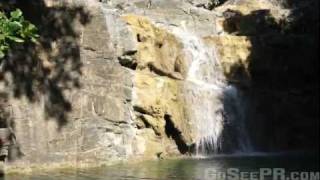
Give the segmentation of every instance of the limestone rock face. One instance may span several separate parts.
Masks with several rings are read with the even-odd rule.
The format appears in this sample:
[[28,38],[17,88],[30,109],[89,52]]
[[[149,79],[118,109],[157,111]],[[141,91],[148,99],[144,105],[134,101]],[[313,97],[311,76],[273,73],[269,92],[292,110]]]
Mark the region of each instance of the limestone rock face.
[[249,72],[246,70],[248,70],[249,62],[249,58],[251,51],[250,52],[252,44],[248,38],[249,37],[242,36],[238,36],[227,35],[223,36],[214,36],[204,37],[204,41],[210,46],[216,47],[221,64],[222,67],[225,74],[229,80],[231,80],[238,74],[232,74],[235,73],[232,69],[233,66],[238,65],[243,67],[245,72],[246,72],[247,76],[250,76]]
[[163,137],[168,136],[166,128],[166,121],[165,116],[168,116],[173,123],[180,132],[186,144],[190,145],[193,143],[191,133],[191,129],[188,125],[187,117],[185,117],[185,109],[183,101],[183,80],[186,75],[188,66],[185,57],[182,45],[176,37],[162,27],[158,27],[151,22],[151,20],[140,16],[127,15],[122,17],[134,32],[134,36],[137,37],[138,49],[134,59],[137,59],[137,66],[135,71],[133,107],[138,114],[138,119],[146,124],[146,126],[151,126],[157,136]]
[[[46,164],[50,166],[56,164],[67,164],[74,166],[85,164],[100,165],[98,164],[109,163],[128,158],[129,156],[140,152],[140,148],[136,146],[138,140],[131,116],[132,108],[129,102],[132,98],[132,89],[133,85],[132,76],[132,72],[118,63],[117,56],[125,51],[133,49],[128,42],[123,45],[127,38],[121,34],[125,31],[113,28],[121,28],[120,22],[118,27],[111,26],[107,26],[105,14],[100,5],[90,4],[89,9],[91,17],[90,23],[85,26],[73,25],[78,33],[80,50],[79,58],[83,65],[81,69],[82,73],[80,80],[81,85],[79,89],[74,89],[63,91],[64,95],[71,104],[72,110],[68,115],[68,121],[61,127],[57,124],[55,119],[48,119],[44,111],[44,104],[43,100],[47,97],[40,97],[40,102],[33,104],[26,100],[10,98],[11,109],[17,143],[13,148],[12,152],[17,152],[12,154],[12,167],[21,166],[28,169],[31,165]],[[78,2],[78,6],[86,2]],[[117,45],[116,42],[122,42]],[[114,17],[110,14],[110,18]]]
[[[214,33],[214,17],[212,12],[196,8],[189,3],[181,1],[154,1],[148,6],[145,1],[107,1],[103,2],[78,0],[61,3],[48,0],[47,4],[48,10],[55,9],[62,6],[67,7],[83,7],[89,14],[90,22],[80,26],[82,19],[72,25],[75,35],[74,43],[78,45],[80,50],[78,56],[82,64],[79,88],[67,89],[61,92],[72,108],[67,115],[67,123],[62,126],[56,123],[56,119],[48,118],[45,113],[45,94],[37,102],[31,103],[24,99],[15,99],[3,84],[2,89],[8,93],[9,110],[11,114],[17,143],[12,148],[10,168],[19,167],[23,168],[46,164],[50,167],[55,167],[64,164],[68,166],[79,166],[108,164],[123,160],[138,160],[185,154],[193,143],[192,128],[188,122],[185,111],[182,89],[184,80],[188,71],[189,62],[185,57],[181,40],[174,36],[167,27],[171,26],[187,28],[194,27],[191,31],[208,35]],[[175,137],[183,142],[182,148],[177,146]],[[50,56],[42,55],[48,58],[50,63]],[[70,38],[65,36],[66,41]],[[63,24],[60,28],[64,28]]]
[[[233,56],[233,63],[229,64],[225,70],[228,80],[236,83],[244,89],[250,105],[249,118],[248,126],[251,131],[252,142],[258,151],[282,151],[285,149],[305,149],[313,151],[318,151],[318,143],[319,139],[318,130],[312,127],[318,127],[319,123],[319,110],[315,110],[320,104],[311,99],[319,97],[317,92],[318,88],[317,68],[318,54],[314,48],[318,42],[318,35],[315,30],[318,26],[318,20],[317,11],[318,1],[288,1],[286,7],[290,7],[296,9],[291,11],[282,7],[286,1],[252,1],[241,0],[237,1],[230,1],[215,10],[223,13],[222,19],[218,19],[218,29],[223,29],[220,34],[223,38],[231,35],[234,40],[230,42],[220,52],[222,64],[228,64],[228,56]],[[223,51],[230,49],[230,44],[239,46],[232,51],[236,53],[228,52],[227,56],[223,55]],[[293,20],[298,26],[286,26]],[[209,38],[211,42],[215,41],[216,43],[221,44],[216,40]],[[294,13],[299,12],[299,19]]]
[[209,7],[212,3],[214,1],[210,0],[190,0],[189,2],[195,6],[198,7],[209,8]]
[[147,68],[161,75],[169,76],[178,79],[182,79],[182,73],[177,70],[186,69],[177,65],[183,66],[176,62],[183,56],[182,51],[182,46],[176,38],[171,34],[167,32],[163,29],[155,27],[149,20],[144,17],[133,16],[128,15],[123,17],[124,19],[130,26],[134,32],[134,37],[138,38],[137,39],[138,45],[138,50],[136,55],[137,63],[137,68],[142,70]]

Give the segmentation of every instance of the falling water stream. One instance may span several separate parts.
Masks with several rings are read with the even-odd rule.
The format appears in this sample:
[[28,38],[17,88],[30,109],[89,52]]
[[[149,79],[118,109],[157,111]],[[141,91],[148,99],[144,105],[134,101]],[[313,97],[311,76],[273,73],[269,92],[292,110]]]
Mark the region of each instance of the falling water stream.
[[187,56],[191,63],[187,76],[185,87],[186,102],[189,109],[189,115],[193,122],[196,128],[195,138],[196,146],[196,155],[200,156],[218,153],[223,153],[223,143],[229,139],[223,139],[223,133],[225,130],[227,123],[232,123],[237,130],[236,134],[238,138],[235,143],[239,145],[235,151],[240,152],[250,151],[252,149],[250,143],[249,137],[246,133],[244,111],[242,104],[242,99],[239,94],[237,88],[231,85],[228,85],[221,68],[215,48],[210,48],[205,45],[200,38],[185,30],[177,28],[172,32],[180,38],[184,46],[184,49]]
[[[220,153],[224,153],[224,145],[230,143],[226,141],[237,141],[232,143],[238,145],[232,150],[235,152],[247,152],[252,150],[248,134],[246,131],[243,99],[238,91],[236,87],[228,84],[223,73],[215,48],[210,47],[210,48],[205,45],[201,38],[189,32],[182,22],[182,27],[171,27],[172,32],[182,43],[185,51],[186,59],[190,61],[188,72],[184,87],[184,92],[188,115],[192,122],[195,130],[195,152],[197,156],[205,156]],[[236,138],[225,138],[224,134],[228,131],[227,124],[232,124],[236,132],[233,133]],[[112,18],[107,15],[106,16],[108,27],[113,25],[108,23],[112,22]],[[113,14],[113,12],[104,9],[105,13]]]

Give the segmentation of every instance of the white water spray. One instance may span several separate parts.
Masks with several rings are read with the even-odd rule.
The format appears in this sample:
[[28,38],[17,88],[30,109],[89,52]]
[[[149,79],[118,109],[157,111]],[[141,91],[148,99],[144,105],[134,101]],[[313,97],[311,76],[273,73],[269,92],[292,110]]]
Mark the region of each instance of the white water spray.
[[[221,152],[222,148],[222,143],[224,142],[222,134],[224,130],[227,117],[229,116],[225,110],[226,102],[224,102],[224,96],[228,96],[228,103],[239,103],[236,101],[240,101],[236,88],[228,85],[224,77],[223,72],[219,63],[215,48],[209,48],[196,36],[184,30],[176,28],[172,31],[176,36],[180,38],[183,43],[185,52],[188,58],[191,62],[190,68],[188,72],[185,87],[186,102],[190,113],[189,115],[196,127],[197,132],[195,137],[196,145],[196,155],[201,156]],[[246,147],[249,143],[238,142],[244,146],[239,148],[239,151],[245,151]],[[235,109],[237,111],[242,108],[237,104],[233,104],[231,109]],[[230,117],[238,114],[243,115],[239,112],[231,113]],[[245,131],[244,125],[241,125],[240,130]],[[235,117],[238,118],[242,121],[244,117]],[[239,123],[238,124],[243,124],[243,122]]]

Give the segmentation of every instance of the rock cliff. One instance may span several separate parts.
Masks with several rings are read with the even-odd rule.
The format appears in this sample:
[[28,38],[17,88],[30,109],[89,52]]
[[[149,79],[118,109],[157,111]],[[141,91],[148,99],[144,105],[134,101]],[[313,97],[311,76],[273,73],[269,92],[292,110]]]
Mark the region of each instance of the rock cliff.
[[[281,24],[281,19],[287,17],[289,10],[269,1],[229,1],[213,10],[206,9],[208,2],[173,0],[124,0],[86,1],[78,0],[57,2],[48,0],[44,3],[47,12],[37,12],[45,18],[57,17],[58,22],[51,22],[53,27],[62,29],[61,38],[51,38],[56,32],[48,30],[49,35],[44,35],[43,40],[50,43],[50,51],[42,50],[42,62],[50,68],[59,68],[53,60],[73,59],[63,55],[73,43],[78,47],[78,51],[71,53],[81,62],[80,73],[65,78],[77,76],[79,80],[79,87],[62,89],[61,93],[66,102],[70,102],[70,111],[65,113],[65,121],[61,124],[56,116],[48,116],[48,109],[55,110],[53,114],[59,114],[59,102],[48,107],[48,93],[37,94],[37,101],[32,102],[26,97],[16,97],[5,84],[1,82],[1,92],[7,96],[6,111],[10,112],[17,143],[11,149],[9,168],[19,167],[23,168],[46,164],[50,166],[65,164],[70,166],[102,165],[127,160],[152,159],[192,154],[195,141],[195,128],[186,103],[183,90],[187,73],[190,67],[191,61],[180,38],[173,33],[174,27],[186,30],[202,40],[207,47],[216,50],[222,68],[228,82],[237,86],[243,90],[249,105],[248,114],[254,114],[247,120],[250,128],[259,127],[259,133],[251,132],[254,144],[262,150],[285,150],[296,149],[302,143],[302,149],[313,145],[300,142],[308,138],[312,142],[317,142],[315,131],[302,135],[307,130],[298,126],[289,127],[290,132],[279,132],[286,128],[267,122],[291,123],[278,117],[270,117],[270,114],[278,115],[285,119],[280,112],[286,106],[287,111],[300,109],[303,100],[309,103],[308,98],[290,98],[289,93],[297,93],[293,90],[289,92],[285,88],[285,97],[276,98],[281,93],[279,89],[273,89],[263,86],[263,82],[276,82],[259,73],[273,73],[276,61],[269,61],[274,57],[282,59],[279,54],[273,55],[275,49],[270,49],[273,44],[281,34],[269,35],[260,32],[260,21],[256,24],[256,18],[242,18],[269,8],[275,24]],[[63,10],[68,14],[74,14],[75,19],[72,23],[73,35],[62,33],[69,30],[65,25],[71,23],[68,19],[61,24],[57,24],[62,17],[55,10],[61,7],[70,7]],[[34,7],[42,8],[38,3],[33,7],[23,6],[25,12],[36,22]],[[310,110],[312,114],[306,128],[317,124],[317,110]],[[87,14],[86,18],[72,7],[83,7]],[[276,142],[276,138],[265,137],[276,129],[276,137],[283,138]],[[266,45],[269,49],[270,56],[262,54],[261,49]],[[71,65],[70,69],[57,69],[71,72],[77,67]],[[233,12],[242,13],[235,22],[231,19],[238,14]],[[267,106],[272,106],[272,112],[266,113]],[[302,130],[294,137],[294,129]],[[267,96],[269,103],[260,103]],[[298,100],[289,104],[285,99]],[[291,146],[289,141],[297,141],[301,139]],[[272,105],[279,101],[283,102],[279,105]],[[286,80],[275,83],[281,85]],[[87,17],[88,23],[82,23]],[[274,42],[266,37],[273,37]],[[300,118],[299,113],[293,118]],[[263,44],[270,41],[271,45]],[[283,74],[279,68],[279,74]],[[302,114],[307,111],[301,110]],[[64,60],[66,66],[68,61]],[[264,65],[268,61],[268,66]]]

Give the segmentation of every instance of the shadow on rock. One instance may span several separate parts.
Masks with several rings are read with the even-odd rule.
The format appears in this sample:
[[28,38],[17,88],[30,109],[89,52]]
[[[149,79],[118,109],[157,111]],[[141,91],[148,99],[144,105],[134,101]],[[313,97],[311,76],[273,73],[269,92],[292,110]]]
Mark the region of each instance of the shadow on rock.
[[[38,32],[40,36],[37,43],[27,43],[13,47],[4,59],[1,60],[0,69],[1,96],[0,97],[0,128],[4,131],[8,132],[8,136],[0,138],[1,139],[8,139],[10,142],[10,149],[7,155],[10,161],[10,157],[18,158],[23,156],[19,146],[16,142],[14,131],[15,129],[12,111],[9,100],[12,96],[16,99],[27,99],[30,103],[34,103],[42,106],[47,119],[51,119],[56,121],[59,130],[68,123],[68,115],[72,110],[71,102],[67,99],[66,94],[70,91],[81,87],[79,79],[82,73],[82,63],[80,59],[80,32],[77,28],[84,26],[90,22],[91,16],[83,7],[61,4],[58,6],[47,6],[43,0],[30,2],[28,1],[19,0],[12,3],[5,1],[0,2],[0,8],[6,12],[18,8],[22,10],[26,19],[30,21],[38,27]],[[6,146],[5,142],[0,145]],[[1,150],[6,149],[1,147]]]
[[244,36],[248,36],[252,46],[250,55],[248,58],[249,65],[247,69],[243,64],[235,64],[232,68],[230,82],[241,88],[250,103],[246,114],[249,114],[248,121],[248,128],[257,151],[276,151],[309,150],[313,151],[319,149],[319,101],[318,54],[319,24],[318,7],[319,3],[315,0],[310,0],[303,3],[299,3],[289,4],[292,9],[291,13],[287,19],[281,20],[273,18],[269,10],[263,10],[255,11],[245,16],[238,11],[228,10],[224,13],[225,18],[224,27],[227,32],[235,35]]
[[42,1],[31,2],[21,1],[11,4],[1,5],[9,9],[21,8],[26,18],[38,27],[40,36],[38,43],[35,44],[31,43],[17,46],[12,49],[7,56],[1,63],[1,67],[0,76],[5,85],[6,90],[8,94],[12,93],[14,97],[19,99],[25,97],[32,103],[40,102],[44,103],[44,108],[47,119],[55,119],[60,128],[68,122],[67,115],[72,109],[71,104],[67,99],[65,95],[67,91],[80,87],[79,79],[81,74],[82,63],[80,59],[79,31],[75,28],[89,23],[91,15],[82,7],[62,5],[49,7]]

